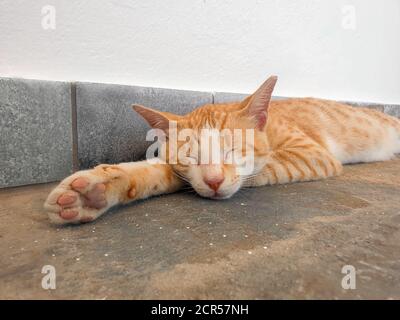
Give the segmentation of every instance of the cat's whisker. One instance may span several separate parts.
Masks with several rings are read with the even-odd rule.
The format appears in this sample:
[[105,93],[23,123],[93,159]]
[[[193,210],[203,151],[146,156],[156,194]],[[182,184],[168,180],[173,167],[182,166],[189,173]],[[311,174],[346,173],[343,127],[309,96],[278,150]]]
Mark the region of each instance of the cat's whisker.
[[190,181],[185,177],[177,172],[173,171],[172,172],[173,174],[180,179],[188,183],[189,185],[190,183]]

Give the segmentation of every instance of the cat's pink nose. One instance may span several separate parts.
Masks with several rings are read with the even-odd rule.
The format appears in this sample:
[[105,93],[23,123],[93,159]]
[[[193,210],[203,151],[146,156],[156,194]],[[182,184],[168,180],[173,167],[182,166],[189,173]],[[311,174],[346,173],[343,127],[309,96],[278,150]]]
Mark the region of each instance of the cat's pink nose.
[[216,192],[219,188],[222,183],[223,183],[224,179],[224,177],[213,177],[215,178],[210,178],[204,179],[204,181],[210,188]]

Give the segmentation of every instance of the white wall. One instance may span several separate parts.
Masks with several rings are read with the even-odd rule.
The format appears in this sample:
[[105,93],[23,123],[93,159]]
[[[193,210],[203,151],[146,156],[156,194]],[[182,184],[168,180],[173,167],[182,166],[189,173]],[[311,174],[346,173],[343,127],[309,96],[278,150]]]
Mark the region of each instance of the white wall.
[[[0,76],[7,76],[42,79],[91,81],[199,90],[250,92],[270,74],[277,74],[280,78],[275,94],[285,96],[316,96],[328,98],[393,103],[400,103],[400,0],[319,0],[273,0],[267,1],[245,0],[67,0],[0,0]],[[56,9],[56,30],[43,30],[41,23],[42,17],[41,10],[44,5],[53,5]],[[356,16],[356,29],[342,28],[343,19],[347,24],[349,15],[346,5],[354,5]]]

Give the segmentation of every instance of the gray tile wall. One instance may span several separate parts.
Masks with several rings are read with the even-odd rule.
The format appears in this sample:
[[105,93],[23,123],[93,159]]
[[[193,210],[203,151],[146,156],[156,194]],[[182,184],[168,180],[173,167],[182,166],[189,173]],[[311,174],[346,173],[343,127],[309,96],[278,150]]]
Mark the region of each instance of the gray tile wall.
[[[243,100],[248,94],[216,92],[218,93],[189,91],[108,84],[86,83],[76,83],[0,78],[0,188],[60,180],[72,172],[74,166],[79,169],[89,168],[101,163],[115,163],[142,159],[150,142],[145,141],[148,126],[143,119],[132,110],[131,104],[140,104],[161,110],[182,114],[186,113],[198,106],[208,103],[221,103]],[[367,105],[400,118],[400,105],[388,105],[350,102],[361,107]]]
[[58,180],[71,173],[72,169],[72,153],[71,100],[70,83],[15,79],[0,78],[0,188],[27,184],[40,183]]
[[219,92],[215,92],[214,94],[214,98],[213,102],[216,104],[223,103],[235,102],[244,100],[249,94],[239,93],[235,93]]

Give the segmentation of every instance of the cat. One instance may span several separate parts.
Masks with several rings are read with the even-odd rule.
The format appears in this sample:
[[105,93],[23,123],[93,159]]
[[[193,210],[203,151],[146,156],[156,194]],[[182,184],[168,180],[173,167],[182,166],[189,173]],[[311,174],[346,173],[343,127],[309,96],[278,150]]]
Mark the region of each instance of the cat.
[[103,164],[89,170],[78,171],[65,179],[50,193],[45,203],[45,208],[51,221],[57,224],[90,222],[94,220],[115,205],[177,191],[188,184],[201,196],[216,199],[225,199],[231,197],[243,186],[252,187],[322,179],[338,175],[342,172],[342,164],[390,160],[400,151],[400,120],[375,110],[366,108],[357,108],[337,102],[313,98],[295,98],[271,101],[272,93],[278,77],[272,76],[267,79],[256,92],[239,103],[215,104],[207,104],[183,116],[158,111],[139,105],[132,106],[151,126],[168,134],[171,122],[175,122],[177,131],[189,128],[196,132],[203,128],[228,129],[250,129],[254,131],[254,170],[245,175],[239,175],[235,164],[206,164],[160,163],[148,161],[142,161],[112,165]]

